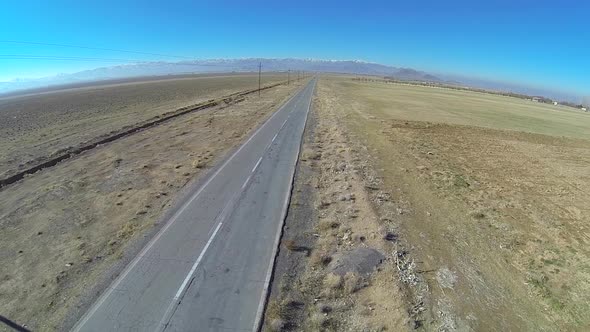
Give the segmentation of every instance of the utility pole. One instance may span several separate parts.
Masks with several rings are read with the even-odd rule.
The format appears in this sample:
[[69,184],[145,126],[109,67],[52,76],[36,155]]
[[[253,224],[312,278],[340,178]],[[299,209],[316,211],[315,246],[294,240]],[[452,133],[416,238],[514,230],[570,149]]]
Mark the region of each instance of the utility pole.
[[288,80],[287,84],[289,85],[290,81],[290,68],[288,71]]
[[261,82],[261,69],[262,65],[260,61],[259,65],[259,69],[258,82],[258,94],[260,98]]

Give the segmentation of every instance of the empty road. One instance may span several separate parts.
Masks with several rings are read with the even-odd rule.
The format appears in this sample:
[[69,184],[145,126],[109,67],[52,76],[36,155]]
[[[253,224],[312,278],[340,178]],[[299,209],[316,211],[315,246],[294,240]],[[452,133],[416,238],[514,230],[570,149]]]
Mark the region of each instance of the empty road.
[[172,216],[159,232],[92,306],[74,327],[73,331],[254,331],[260,320],[282,225],[290,195],[292,181],[307,115],[315,86],[314,78],[309,83],[275,113],[231,156],[218,167]]

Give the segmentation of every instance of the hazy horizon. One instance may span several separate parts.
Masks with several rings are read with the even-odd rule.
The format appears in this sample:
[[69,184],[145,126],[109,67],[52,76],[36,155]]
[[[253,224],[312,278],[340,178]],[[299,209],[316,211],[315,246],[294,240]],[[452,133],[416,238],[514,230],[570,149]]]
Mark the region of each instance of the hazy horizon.
[[511,1],[475,2],[463,0],[447,1],[422,1],[415,3],[393,3],[386,1],[367,1],[351,4],[332,1],[321,2],[304,0],[292,3],[222,1],[215,3],[197,3],[181,0],[146,4],[135,0],[119,1],[108,0],[96,3],[73,3],[63,0],[50,1],[8,2],[0,16],[0,81],[38,78],[117,65],[156,61],[171,62],[196,59],[273,58],[354,59],[396,67],[406,67],[431,73],[506,83],[581,97],[590,95],[590,68],[587,64],[587,51],[583,41],[589,40],[586,14],[590,9],[590,4],[564,0],[557,5],[546,1]]
[[[174,71],[179,63],[214,62],[229,62],[255,60],[265,62],[273,62],[273,67],[269,69],[263,66],[265,70],[285,71],[289,69],[296,70],[309,70],[309,67],[298,65],[290,66],[280,61],[289,63],[309,61],[311,64],[323,62],[334,63],[344,63],[351,62],[386,67],[392,69],[405,69],[414,70],[425,75],[433,75],[442,82],[451,81],[475,88],[480,88],[489,90],[511,92],[529,95],[539,95],[562,101],[566,101],[578,103],[583,102],[590,103],[590,97],[569,93],[565,91],[543,87],[488,79],[479,77],[471,77],[449,73],[435,72],[424,72],[417,68],[410,68],[402,66],[390,66],[358,59],[345,60],[302,58],[287,58],[279,59],[246,57],[237,59],[228,58],[222,59],[214,59],[184,60],[180,62],[162,61],[122,64],[110,66],[90,67],[85,70],[63,73],[58,73],[40,77],[20,78],[7,81],[0,80],[0,94],[22,91],[44,87],[56,86],[78,82],[86,82],[146,76],[160,76],[191,73],[225,73],[235,71],[241,72],[248,71],[256,71],[253,64],[249,70],[240,69],[235,67],[220,67],[216,65],[209,67],[197,66],[191,67],[187,70]],[[145,70],[145,66],[151,66],[156,64],[161,65],[174,65],[173,70],[152,72]],[[132,74],[124,75],[117,73],[111,73],[114,69],[144,67],[144,72],[138,71]],[[344,73],[357,74],[371,74],[352,68],[348,70],[336,70]],[[381,72],[378,76],[387,76],[390,72]],[[89,77],[88,72],[95,76]],[[99,72],[98,76],[93,72]]]

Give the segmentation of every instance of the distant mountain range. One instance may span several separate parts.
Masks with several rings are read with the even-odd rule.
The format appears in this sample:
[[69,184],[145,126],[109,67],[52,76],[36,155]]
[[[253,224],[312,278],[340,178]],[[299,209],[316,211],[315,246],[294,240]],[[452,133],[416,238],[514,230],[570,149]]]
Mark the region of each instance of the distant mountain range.
[[172,62],[148,62],[104,67],[73,73],[35,79],[21,79],[5,82],[0,82],[0,95],[16,91],[41,88],[57,85],[65,85],[96,81],[138,77],[201,73],[257,72],[259,63],[262,63],[263,71],[300,71],[385,76],[400,80],[443,83],[453,85],[466,86],[506,92],[512,92],[530,95],[541,95],[558,100],[580,102],[582,97],[547,89],[536,88],[515,84],[458,76],[428,73],[410,68],[401,68],[357,60],[283,59],[245,58],[247,59],[218,59]]
[[369,75],[391,76],[401,80],[435,81],[440,82],[439,78],[423,72],[407,68],[397,68],[374,63],[354,60],[341,61],[337,60],[291,59],[266,59],[251,58],[247,59],[219,59],[173,62],[149,62],[98,68],[70,74],[62,74],[54,76],[35,79],[22,79],[6,82],[0,82],[0,94],[12,91],[83,82],[145,76],[152,76],[194,73],[257,72],[259,63],[262,63],[263,71],[284,71],[288,70],[297,71],[341,73]]

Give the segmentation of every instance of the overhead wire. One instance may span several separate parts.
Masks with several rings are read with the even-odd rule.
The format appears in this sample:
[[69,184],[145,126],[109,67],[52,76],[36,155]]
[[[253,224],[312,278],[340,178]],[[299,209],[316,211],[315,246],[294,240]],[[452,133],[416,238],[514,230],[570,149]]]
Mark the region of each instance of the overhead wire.
[[105,48],[89,46],[79,45],[63,44],[55,43],[35,42],[27,41],[5,40],[0,40],[0,43],[8,43],[19,44],[34,45],[55,46],[59,47],[74,48],[82,49],[99,50],[117,52],[139,54],[157,56],[163,57],[176,58],[192,59],[191,57],[187,56],[176,55],[157,53],[139,51],[127,50],[111,48]]

